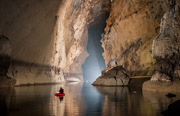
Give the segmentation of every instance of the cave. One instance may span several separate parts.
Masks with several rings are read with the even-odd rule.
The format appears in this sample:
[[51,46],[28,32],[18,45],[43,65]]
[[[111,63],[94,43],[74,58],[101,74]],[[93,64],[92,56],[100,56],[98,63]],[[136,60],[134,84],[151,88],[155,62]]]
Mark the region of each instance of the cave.
[[46,115],[63,116],[75,115],[80,116],[118,115],[135,116],[152,116],[171,115],[172,112],[177,111],[180,95],[180,13],[180,0],[0,0],[0,115],[5,116],[42,116]]
[[109,14],[107,13],[102,13],[101,15],[96,18],[95,18],[94,22],[91,23],[88,27],[88,43],[86,48],[89,55],[86,60],[84,64],[82,65],[83,71],[83,78],[85,82],[90,82],[90,83],[94,82],[97,77],[101,75],[101,71],[105,69],[105,61],[102,55],[103,55],[103,50],[101,40],[101,36],[104,32],[104,31],[106,24],[106,19],[107,19]]

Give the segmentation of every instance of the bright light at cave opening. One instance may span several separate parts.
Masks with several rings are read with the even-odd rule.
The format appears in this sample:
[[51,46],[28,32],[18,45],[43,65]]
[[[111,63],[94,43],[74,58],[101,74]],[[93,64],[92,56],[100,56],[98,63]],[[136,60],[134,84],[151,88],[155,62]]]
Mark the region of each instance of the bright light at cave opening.
[[96,25],[92,27],[88,30],[88,41],[87,50],[89,54],[89,55],[84,64],[83,65],[83,74],[84,82],[89,83],[89,82],[91,83],[95,81],[101,74],[101,71],[105,69],[105,63],[104,59],[102,55],[103,51],[103,48],[101,46],[101,41],[100,43],[101,35],[103,32],[104,31],[98,28],[101,26],[97,27],[96,26]]
[[106,26],[106,20],[109,16],[109,14],[108,13],[104,13],[94,19],[94,23],[91,24],[88,29],[88,43],[86,48],[89,54],[89,56],[86,60],[82,67],[83,69],[83,75],[84,81],[89,83],[90,81],[91,83],[93,82],[101,75],[101,71],[105,69],[105,61],[102,55],[103,51],[104,51],[102,47],[102,43],[100,41],[102,37],[101,36],[102,33],[104,33],[104,30]]
[[96,67],[92,67],[92,71],[93,69],[94,68],[95,69],[93,73],[92,75],[91,73],[92,77],[86,80],[83,80],[87,83],[93,83],[91,82],[95,81],[95,79],[99,77],[101,74],[100,66],[99,68],[98,66]]

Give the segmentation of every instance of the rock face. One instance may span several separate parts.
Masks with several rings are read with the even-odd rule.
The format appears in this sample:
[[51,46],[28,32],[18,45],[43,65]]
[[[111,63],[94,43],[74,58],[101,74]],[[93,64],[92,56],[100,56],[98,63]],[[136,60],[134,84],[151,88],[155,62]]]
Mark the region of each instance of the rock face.
[[[88,55],[86,50],[88,35],[88,29],[93,23],[97,17],[104,13],[110,12],[108,20],[107,18],[105,32],[102,36],[102,40],[101,40],[104,51],[103,55],[105,60],[106,66],[105,72],[108,74],[103,73],[96,82],[97,85],[103,85],[103,83],[111,83],[111,85],[127,85],[129,80],[126,76],[152,76],[156,69],[155,75],[153,75],[152,80],[157,80],[166,81],[179,79],[180,75],[179,51],[179,36],[180,32],[179,27],[179,0],[82,0],[42,0],[17,1],[9,0],[1,0],[0,3],[0,29],[0,34],[8,36],[12,49],[12,64],[8,71],[8,75],[17,79],[17,85],[41,83],[49,83],[64,82],[64,76],[71,77],[77,76],[79,80],[83,79],[81,75],[82,71],[81,67]],[[2,76],[7,72],[7,68],[4,68],[1,73]],[[109,82],[103,81],[110,78]],[[122,84],[121,79],[122,77],[124,82]],[[161,23],[161,31],[160,28],[160,21]]]
[[129,76],[144,75],[152,75],[155,70],[155,61],[152,57],[152,44],[153,40],[159,32],[159,28],[160,20],[167,8],[166,7],[166,3],[161,0],[155,0],[157,1],[149,0],[113,0],[111,7],[110,17],[107,20],[107,25],[105,29],[105,34],[103,35],[102,42],[104,50],[104,55],[103,53],[105,60],[107,69],[116,66],[123,66],[126,70]]
[[126,73],[125,69],[119,66],[115,67],[111,69],[106,72],[102,72],[102,76],[98,77],[98,78],[93,84],[93,85],[98,86],[127,86],[129,82],[129,79],[127,74]]
[[168,81],[172,80],[179,79],[180,75],[179,76],[180,62],[179,63],[180,55],[180,22],[179,24],[180,16],[180,12],[179,10],[180,6],[179,1],[175,1],[170,4],[171,5],[169,9],[164,15],[161,22],[161,27],[160,34],[154,39],[153,46],[153,57],[157,60],[156,67],[156,74],[154,75],[153,76],[151,80],[155,80]]
[[16,61],[17,62],[13,62],[8,72],[8,76],[12,77],[16,79],[16,85],[32,85],[39,84],[58,83],[62,83],[66,80],[64,80],[64,76],[62,70],[62,69],[55,67],[47,65],[41,65],[30,63],[26,63],[19,61],[20,62]]
[[[61,34],[60,35],[62,39],[65,43],[65,50],[66,58],[65,56],[66,62],[63,68],[64,73],[68,76],[71,77],[81,74],[82,74],[82,65],[85,61],[88,55],[86,48],[88,40],[88,29],[94,21],[95,18],[99,16],[103,13],[108,12],[110,7],[110,1],[108,0],[88,0],[82,1],[78,0],[74,0],[69,6],[69,12],[68,10],[66,14],[66,18],[62,24],[60,25],[64,25],[64,29],[66,30]],[[77,77],[81,80],[83,80],[82,75],[81,77]],[[62,19],[61,16],[59,16],[60,20]],[[62,35],[63,33],[64,37],[62,37]],[[63,31],[61,30],[60,30],[61,32]]]
[[180,16],[180,10],[179,12],[180,6],[180,1],[176,0],[170,0],[169,3],[169,9],[164,15],[161,22],[161,29],[159,35],[154,39],[153,44],[152,54],[154,59],[155,58],[157,62],[156,63],[156,73],[152,76],[151,81],[148,81],[144,83],[143,88],[144,90],[157,91],[165,91],[172,92],[170,91],[179,92],[180,77],[179,73],[180,65],[179,59],[180,59],[180,22],[179,24]]
[[[12,65],[10,67],[8,71],[8,76],[16,79],[17,81],[16,85],[26,84],[43,83],[50,83],[63,82],[64,78],[62,72],[62,70],[59,65],[55,63],[55,59],[54,58],[56,53],[55,44],[57,42],[53,36],[54,32],[54,28],[57,20],[56,17],[57,12],[61,3],[61,0],[52,0],[54,1],[46,0],[43,1],[41,0],[15,1],[11,0],[1,0],[0,3],[0,34],[7,36],[11,44],[12,52],[11,57],[12,61]],[[7,68],[4,68],[5,72],[7,72]],[[61,73],[57,73],[59,69]]]
[[[12,48],[12,59],[26,62],[30,63],[43,64],[49,64],[51,63],[50,59],[52,58],[54,50],[53,48],[54,46],[53,44],[54,40],[52,37],[54,29],[56,22],[56,17],[55,17],[58,10],[59,6],[61,0],[56,0],[52,1],[46,0],[43,1],[39,0],[19,1],[5,0],[1,0],[0,3],[0,16],[1,14],[0,23],[0,33],[7,36],[11,44]],[[8,5],[8,10],[7,8]]]
[[[152,57],[152,47],[153,39],[158,35],[160,27],[160,22],[163,15],[166,11],[168,7],[167,3],[166,1],[158,0],[155,1],[151,0],[114,0],[111,2],[111,6],[110,15],[106,22],[107,23],[104,34],[101,41],[104,49],[104,51],[103,55],[105,60],[106,66],[106,73],[114,67],[121,66],[126,70],[126,74],[131,77],[132,76],[152,76],[152,75],[155,71],[155,62],[156,62]],[[102,77],[98,77],[102,79],[103,79],[103,75]],[[114,77],[110,77],[108,78],[112,78]],[[101,83],[100,80],[99,83]]]
[[8,36],[10,41],[12,45],[12,64],[8,71],[8,75],[11,76],[17,80],[16,85],[30,84],[43,83],[49,83],[64,82],[64,77],[63,75],[72,77],[77,76],[81,80],[83,79],[81,75],[82,71],[81,67],[85,60],[88,55],[86,48],[88,36],[88,28],[97,16],[98,17],[102,13],[110,11],[110,1],[108,0],[67,0],[43,0],[45,1],[39,0],[18,1],[6,0],[1,0],[0,3],[0,33]]

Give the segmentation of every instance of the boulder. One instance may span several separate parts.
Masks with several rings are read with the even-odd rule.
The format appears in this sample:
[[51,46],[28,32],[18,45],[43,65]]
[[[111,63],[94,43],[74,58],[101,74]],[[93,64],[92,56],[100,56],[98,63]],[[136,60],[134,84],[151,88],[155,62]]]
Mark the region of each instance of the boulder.
[[98,86],[127,86],[129,82],[129,78],[127,74],[125,69],[123,67],[119,66],[118,66],[116,67],[115,67],[105,72],[104,70],[102,74],[102,75],[95,80],[97,81],[93,82],[92,86],[93,85]]
[[167,75],[163,73],[159,72],[157,72],[152,76],[151,81],[162,81],[167,82],[171,81],[171,78]]

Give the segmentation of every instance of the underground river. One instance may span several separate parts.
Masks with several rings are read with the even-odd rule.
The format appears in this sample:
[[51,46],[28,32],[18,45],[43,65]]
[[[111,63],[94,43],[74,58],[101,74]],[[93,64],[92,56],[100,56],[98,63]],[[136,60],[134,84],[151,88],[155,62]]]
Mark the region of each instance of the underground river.
[[[167,93],[158,93],[143,91],[137,87],[130,88],[126,87],[95,87],[88,83],[77,83],[73,82],[73,83],[60,84],[54,85],[48,85],[28,86],[24,86],[12,88],[0,88],[0,116],[161,116],[161,111],[166,110],[169,104],[177,100],[180,96],[179,97],[178,93],[176,98],[168,98],[164,95]],[[54,94],[60,87],[63,87],[66,95],[62,98],[55,97]]]

